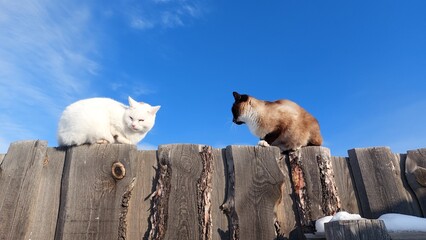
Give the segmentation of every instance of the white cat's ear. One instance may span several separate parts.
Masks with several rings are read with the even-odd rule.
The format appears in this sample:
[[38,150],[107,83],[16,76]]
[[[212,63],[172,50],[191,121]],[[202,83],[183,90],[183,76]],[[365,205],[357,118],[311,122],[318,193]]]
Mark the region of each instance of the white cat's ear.
[[129,104],[130,107],[133,108],[137,107],[139,103],[138,102],[134,100],[129,96],[128,98]]
[[161,106],[156,106],[152,107],[150,111],[151,113],[151,114],[155,115],[157,113]]

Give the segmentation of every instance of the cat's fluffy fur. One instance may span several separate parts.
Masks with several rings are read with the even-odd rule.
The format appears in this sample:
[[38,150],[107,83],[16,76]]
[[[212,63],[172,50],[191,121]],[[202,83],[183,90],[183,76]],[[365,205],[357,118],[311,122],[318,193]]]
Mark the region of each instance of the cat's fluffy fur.
[[61,146],[67,146],[98,143],[113,143],[136,144],[145,137],[147,133],[151,130],[154,125],[157,111],[159,110],[160,106],[153,107],[147,103],[137,102],[129,96],[129,107],[112,99],[106,98],[92,98],[78,101],[68,106],[63,112],[58,125],[58,144]]
[[277,146],[283,151],[292,150],[296,150],[304,146],[310,145],[314,145],[318,146],[322,144],[322,138],[318,122],[314,117],[301,107],[295,103],[289,100],[279,100],[272,102],[260,100],[245,94],[233,93],[235,101],[232,107],[233,118],[233,122],[239,125],[244,123],[247,124],[252,134],[260,138],[259,145],[266,146],[272,145]]

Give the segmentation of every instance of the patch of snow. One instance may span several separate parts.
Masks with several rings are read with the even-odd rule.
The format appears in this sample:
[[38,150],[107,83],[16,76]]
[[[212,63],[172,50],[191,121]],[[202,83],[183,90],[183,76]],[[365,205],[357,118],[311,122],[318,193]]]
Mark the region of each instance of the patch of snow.
[[324,224],[330,221],[333,217],[334,216],[326,216],[321,218],[317,220],[316,219],[315,226],[316,231],[321,233],[325,232],[325,229]]
[[336,213],[330,221],[333,222],[331,221],[348,220],[359,220],[363,218],[358,214],[352,214],[345,211],[341,211],[341,212]]
[[380,215],[379,220],[383,220],[388,232],[410,231],[415,231],[426,232],[426,218],[424,218],[408,215],[392,213],[387,213],[387,214]]

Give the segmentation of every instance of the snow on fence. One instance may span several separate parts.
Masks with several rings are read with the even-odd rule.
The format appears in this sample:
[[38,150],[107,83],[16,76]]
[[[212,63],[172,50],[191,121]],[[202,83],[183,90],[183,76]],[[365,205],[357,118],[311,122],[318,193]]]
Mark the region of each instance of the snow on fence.
[[[11,144],[7,153],[0,156],[0,239],[198,239],[304,239],[306,233],[314,233],[314,221],[326,215],[331,215],[340,210],[357,213],[366,218],[374,219],[385,213],[399,213],[422,217],[426,216],[426,149],[410,151],[405,154],[394,154],[388,147],[379,147],[349,150],[349,157],[334,157],[326,147],[304,147],[297,153],[281,155],[277,147],[229,146],[223,149],[217,149],[202,145],[188,144],[160,145],[157,151],[138,151],[135,146],[122,144],[90,145],[62,149],[47,147],[47,141],[22,141]],[[335,224],[327,223],[326,232],[332,228],[344,229]],[[374,225],[383,225],[378,219]]]

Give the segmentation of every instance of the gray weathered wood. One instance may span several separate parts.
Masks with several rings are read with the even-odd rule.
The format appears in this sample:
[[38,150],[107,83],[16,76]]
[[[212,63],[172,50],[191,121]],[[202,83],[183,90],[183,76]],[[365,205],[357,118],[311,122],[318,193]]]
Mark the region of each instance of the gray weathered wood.
[[[104,239],[102,240],[125,238],[127,229],[127,220],[128,206],[136,179],[132,170],[131,162],[134,162],[136,157],[136,147],[132,145],[120,144],[96,144],[94,145],[84,145],[68,149],[66,157],[61,192],[61,202],[58,223],[55,238],[58,239]],[[113,178],[112,167],[116,161],[124,165],[125,175],[122,179]],[[123,171],[118,171],[115,175],[120,175]]]
[[0,154],[0,165],[1,165],[3,160],[5,156],[5,154]]
[[[295,152],[289,154],[290,162],[290,166],[292,166],[292,172],[293,184],[295,183],[296,194],[299,198],[299,212],[300,220],[305,231],[309,231],[312,232],[314,230],[313,221],[324,216],[332,215],[340,209],[340,199],[338,195],[332,167],[330,151],[329,148],[313,146],[311,147],[304,147],[300,149],[300,153]],[[296,189],[300,187],[300,191]],[[297,168],[301,168],[302,172],[301,171]]]
[[63,162],[63,152],[52,149],[47,150],[47,141],[21,141],[12,143],[0,167],[0,184],[1,188],[0,195],[0,239],[53,239],[55,228],[57,214],[59,207],[59,193]]
[[371,219],[376,218],[385,213],[399,213],[417,216],[421,216],[421,212],[417,202],[413,199],[413,195],[410,189],[405,188],[402,180],[400,164],[396,155],[392,153],[388,147],[373,147],[375,148],[357,149],[349,150],[350,163],[353,174],[363,216]]
[[356,194],[354,181],[350,171],[349,158],[343,157],[332,157],[332,161],[333,165],[335,182],[336,184],[341,203],[341,210],[346,211],[352,213],[360,213],[358,202]]
[[422,210],[423,216],[426,217],[426,148],[415,150],[407,151],[406,167],[406,172],[405,172],[407,179],[408,183],[415,194],[420,206]]
[[165,224],[165,230],[164,239],[200,239],[201,233],[199,227],[198,200],[198,192],[197,183],[201,175],[203,169],[202,160],[200,154],[202,147],[201,145],[161,145],[158,151],[159,161],[165,164],[170,170],[170,191],[162,193],[168,195],[168,202],[165,206],[167,209],[167,221]]
[[64,164],[65,151],[52,148],[47,148],[47,154],[43,162],[43,167],[41,176],[39,178],[40,184],[36,198],[36,204],[34,213],[31,217],[32,226],[29,230],[31,239],[54,239],[58,214],[59,210],[60,202],[61,182]]
[[212,239],[214,240],[229,239],[228,224],[227,216],[220,210],[220,206],[224,203],[225,199],[226,189],[226,173],[227,173],[225,168],[226,164],[226,154],[224,149],[213,149],[213,167],[212,186],[211,199],[212,197],[211,206],[212,230]]
[[389,240],[391,239],[382,220],[377,220],[361,219],[363,220],[340,221],[336,221],[325,223],[325,227],[326,239],[341,240],[372,240],[370,239],[379,240]]
[[388,232],[392,240],[425,240],[426,238],[426,232],[414,232],[410,231],[406,232],[406,231],[404,232]]
[[127,232],[127,239],[141,239],[148,236],[149,232],[149,218],[151,214],[150,210],[151,206],[150,196],[153,191],[153,187],[155,184],[155,180],[157,164],[157,151],[153,150],[146,151],[137,151],[137,158],[131,158],[131,164],[134,175],[136,178],[134,188],[129,203],[127,218],[128,229]]
[[274,227],[275,211],[281,197],[281,192],[283,181],[283,175],[277,163],[280,158],[280,153],[278,148],[253,147],[243,146],[227,146],[226,151],[227,165],[230,170],[229,165],[233,165],[235,180],[234,186],[228,186],[228,188],[233,188],[234,194],[234,199],[230,199],[229,193],[224,209],[226,210],[231,203],[235,203],[235,207],[238,225],[233,238],[249,240],[252,239],[273,239],[277,237]]
[[278,162],[278,165],[283,175],[283,181],[281,199],[277,207],[276,213],[277,221],[277,226],[276,226],[280,239],[284,238],[291,239],[300,239],[303,233],[298,225],[298,221],[296,217],[297,208],[296,204],[297,204],[293,190],[291,182],[291,177],[289,172],[288,157],[287,155],[282,155]]

